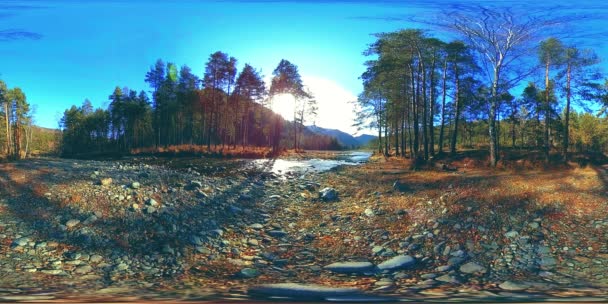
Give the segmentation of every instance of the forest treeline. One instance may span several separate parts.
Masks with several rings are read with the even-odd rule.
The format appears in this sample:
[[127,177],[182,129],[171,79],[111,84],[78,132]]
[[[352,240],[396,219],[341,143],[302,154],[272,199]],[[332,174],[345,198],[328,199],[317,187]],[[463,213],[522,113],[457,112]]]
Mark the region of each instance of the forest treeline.
[[[247,63],[237,72],[237,59],[219,51],[210,55],[202,79],[195,75],[188,66],[177,67],[174,63],[166,63],[159,59],[144,76],[151,89],[151,99],[146,92],[117,87],[109,96],[109,105],[107,109],[94,109],[90,101],[86,100],[81,106],[73,106],[65,112],[60,124],[63,131],[62,154],[66,156],[101,153],[128,153],[144,151],[162,151],[170,147],[177,147],[199,151],[216,152],[239,147],[269,147],[276,153],[284,148],[341,149],[336,139],[310,132],[303,125],[315,114],[316,108],[314,98],[303,85],[297,66],[286,60],[282,60],[274,71],[269,89],[259,72]],[[293,122],[288,122],[270,109],[274,97],[282,94],[292,94],[295,100]]]
[[490,164],[495,166],[500,157],[499,148],[504,147],[528,148],[540,151],[548,162],[551,153],[560,155],[564,161],[571,149],[603,151],[608,150],[608,121],[604,112],[590,114],[583,110],[596,109],[606,104],[608,83],[598,71],[599,57],[590,49],[579,48],[552,36],[541,37],[542,29],[553,25],[554,20],[516,15],[510,11],[480,8],[476,11],[454,13],[434,25],[443,30],[457,34],[462,40],[444,41],[434,37],[430,32],[417,29],[408,29],[376,35],[376,41],[370,45],[364,54],[372,58],[365,63],[367,68],[361,77],[365,89],[357,98],[360,109],[357,122],[360,127],[377,129],[378,139],[376,149],[386,155],[390,154],[424,160],[446,153],[454,154],[459,147],[483,147],[490,149]]

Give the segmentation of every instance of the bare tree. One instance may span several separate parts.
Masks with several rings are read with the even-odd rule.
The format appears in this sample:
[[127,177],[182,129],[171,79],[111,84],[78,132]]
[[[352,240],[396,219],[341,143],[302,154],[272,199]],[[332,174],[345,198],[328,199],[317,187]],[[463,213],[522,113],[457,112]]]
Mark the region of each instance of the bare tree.
[[489,109],[490,166],[496,166],[499,159],[498,142],[497,115],[500,99],[500,94],[515,86],[518,82],[531,74],[536,67],[524,62],[525,58],[533,54],[540,33],[545,31],[552,27],[560,25],[567,21],[567,18],[555,18],[548,13],[534,12],[521,13],[508,8],[474,6],[476,7],[463,7],[456,11],[449,12],[450,17],[444,20],[452,20],[438,25],[464,36],[472,48],[477,52],[480,63],[484,69],[491,89],[491,95]]

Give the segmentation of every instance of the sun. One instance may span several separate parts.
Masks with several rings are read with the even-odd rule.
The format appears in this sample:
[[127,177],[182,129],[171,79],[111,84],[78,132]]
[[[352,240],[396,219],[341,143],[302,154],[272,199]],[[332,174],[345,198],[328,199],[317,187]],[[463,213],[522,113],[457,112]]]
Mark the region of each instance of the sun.
[[279,95],[273,96],[272,100],[271,109],[276,113],[280,115],[285,119],[289,121],[293,121],[294,113],[295,102],[295,98],[290,94],[277,94]]

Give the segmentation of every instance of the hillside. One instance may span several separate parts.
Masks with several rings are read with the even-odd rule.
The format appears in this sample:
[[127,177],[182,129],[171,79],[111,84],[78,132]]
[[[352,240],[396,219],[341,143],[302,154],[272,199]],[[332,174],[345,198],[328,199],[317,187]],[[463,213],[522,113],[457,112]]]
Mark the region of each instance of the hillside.
[[373,140],[377,138],[376,136],[366,134],[362,134],[354,138],[358,141],[361,146],[365,146],[367,145]]
[[361,144],[356,138],[349,134],[345,132],[335,129],[329,129],[323,128],[316,126],[307,126],[308,130],[318,134],[330,136],[336,138],[341,145],[347,148],[355,148],[361,146]]

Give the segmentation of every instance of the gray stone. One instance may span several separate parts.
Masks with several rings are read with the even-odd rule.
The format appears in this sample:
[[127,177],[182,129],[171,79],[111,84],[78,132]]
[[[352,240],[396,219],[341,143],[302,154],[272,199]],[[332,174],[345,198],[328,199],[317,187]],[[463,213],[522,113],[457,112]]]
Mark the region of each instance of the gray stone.
[[465,260],[465,258],[459,257],[453,257],[449,259],[448,260],[448,265],[455,266],[462,264]]
[[87,265],[81,265],[83,266],[79,266],[73,271],[77,274],[85,274],[90,272],[94,270],[93,269],[91,266]]
[[369,217],[373,217],[375,214],[373,210],[369,208],[367,208],[364,210],[364,214]]
[[319,192],[319,198],[326,202],[339,200],[338,199],[338,191],[333,188],[327,187],[326,187]]
[[531,286],[530,285],[525,283],[520,282],[506,281],[500,284],[499,283],[499,287],[504,290],[513,291],[519,291],[527,289]]
[[151,214],[157,211],[156,210],[154,207],[150,206],[149,206],[144,209],[147,214]]
[[160,204],[157,201],[152,198],[150,198],[146,201],[146,205],[151,206],[157,206]]
[[378,269],[382,271],[390,271],[409,268],[415,265],[416,264],[416,260],[412,257],[408,255],[401,255],[394,257],[378,265]]
[[554,258],[549,256],[545,256],[541,258],[539,262],[539,267],[540,265],[541,269],[546,270],[551,269],[556,266],[557,262],[558,261]]
[[40,271],[43,272],[41,273],[52,275],[62,275],[66,273],[61,269],[45,269]]
[[25,237],[23,237],[13,240],[12,245],[15,246],[20,246],[22,247],[27,245],[29,241],[29,238]]
[[80,223],[80,220],[76,219],[72,219],[68,220],[65,224],[65,226],[69,229],[74,227]]
[[452,268],[452,266],[450,265],[444,265],[442,266],[437,266],[435,270],[439,272],[446,272],[451,270]]
[[435,278],[436,282],[437,281],[454,284],[460,284],[460,281],[455,277],[451,275],[447,274]]
[[248,291],[249,294],[270,297],[285,297],[294,299],[315,300],[323,300],[327,298],[338,297],[342,298],[343,297],[363,295],[359,289],[353,288],[336,288],[310,284],[286,283],[280,283],[278,284],[268,284],[251,287]]
[[161,252],[163,253],[172,255],[175,254],[174,250],[170,245],[166,244],[165,243],[162,247]]
[[139,189],[141,186],[142,185],[138,182],[134,182],[131,184],[131,188],[134,189]]
[[286,232],[282,230],[270,230],[272,231],[268,231],[267,234],[275,238],[281,238],[287,236],[287,232]]
[[370,273],[375,270],[375,265],[370,262],[338,262],[325,266],[324,269],[336,273],[352,273],[361,274]]
[[256,223],[249,226],[249,227],[253,229],[259,230],[264,228],[264,226],[262,224]]
[[260,273],[257,269],[249,268],[243,268],[239,273],[240,276],[244,278],[254,278],[259,276],[260,274]]
[[372,248],[372,252],[374,255],[378,255],[381,254],[384,250],[385,252],[385,248],[382,246],[375,246]]
[[504,234],[508,238],[514,238],[518,236],[520,234],[516,231],[512,231],[514,230],[510,231]]
[[203,186],[202,182],[193,180],[191,181],[190,182],[190,186],[195,189],[202,188]]
[[460,269],[460,272],[468,274],[479,273],[486,273],[486,268],[473,262],[469,262],[460,266],[459,271]]
[[93,215],[89,216],[83,223],[85,225],[89,225],[93,223],[98,220],[97,216]]
[[89,261],[93,263],[97,263],[102,261],[103,259],[103,257],[99,255],[94,255],[90,257]]

